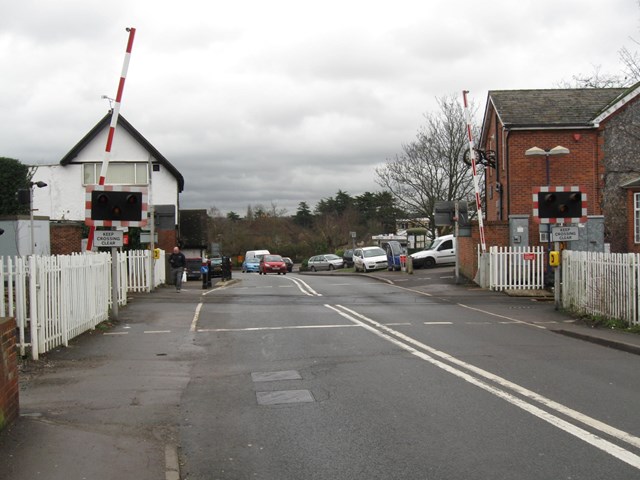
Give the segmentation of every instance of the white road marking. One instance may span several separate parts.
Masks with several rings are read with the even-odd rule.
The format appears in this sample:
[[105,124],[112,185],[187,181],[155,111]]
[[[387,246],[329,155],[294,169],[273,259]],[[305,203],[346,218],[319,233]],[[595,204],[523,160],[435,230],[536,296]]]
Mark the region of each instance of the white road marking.
[[454,322],[446,321],[434,321],[432,322],[422,322],[426,325],[452,325],[453,323]]
[[305,282],[299,278],[285,277],[288,280],[293,282],[299,289],[303,293],[308,296],[323,296],[319,293],[313,289]]
[[196,331],[196,327],[199,317],[201,309],[203,305],[203,303],[199,303],[196,308],[193,319],[192,320],[190,328],[190,332],[192,332]]
[[127,335],[130,333],[128,332],[106,332],[102,334],[105,335]]
[[292,330],[301,329],[314,329],[337,328],[348,328],[359,327],[359,325],[349,324],[338,324],[334,325],[312,325],[272,327],[257,327],[235,328],[206,329],[198,329],[197,332],[239,332],[262,331]]
[[171,333],[171,330],[148,330],[143,332],[143,333],[148,334],[154,334],[167,333]]
[[562,430],[584,441],[634,467],[640,470],[640,460],[639,456],[535,406],[505,391],[486,383],[480,379],[471,375],[415,349],[411,345],[415,346],[453,364],[466,369],[505,388],[509,389],[573,419],[640,449],[640,438],[583,414],[498,376],[460,360],[446,353],[428,346],[341,305],[324,305],[328,308],[386,340],[422,359],[456,376],[493,394]]

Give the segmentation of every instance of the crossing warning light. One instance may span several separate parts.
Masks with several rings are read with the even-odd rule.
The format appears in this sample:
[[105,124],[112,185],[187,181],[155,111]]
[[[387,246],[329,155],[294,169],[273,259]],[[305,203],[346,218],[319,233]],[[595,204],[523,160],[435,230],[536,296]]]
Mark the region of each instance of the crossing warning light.
[[129,191],[104,191],[94,190],[91,195],[91,220],[126,221],[140,221],[142,218],[142,193]]
[[533,218],[540,223],[587,223],[587,195],[583,189],[579,187],[534,187],[533,192]]

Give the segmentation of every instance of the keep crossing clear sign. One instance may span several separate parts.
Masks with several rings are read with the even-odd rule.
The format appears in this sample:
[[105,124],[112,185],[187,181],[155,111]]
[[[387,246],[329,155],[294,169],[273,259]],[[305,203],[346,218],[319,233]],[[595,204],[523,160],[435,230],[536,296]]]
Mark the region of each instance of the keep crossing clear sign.
[[123,231],[111,231],[105,230],[103,231],[95,231],[94,236],[94,245],[97,247],[123,247]]
[[574,241],[579,240],[579,228],[574,226],[556,226],[552,228],[552,236],[551,241],[557,242],[561,242]]

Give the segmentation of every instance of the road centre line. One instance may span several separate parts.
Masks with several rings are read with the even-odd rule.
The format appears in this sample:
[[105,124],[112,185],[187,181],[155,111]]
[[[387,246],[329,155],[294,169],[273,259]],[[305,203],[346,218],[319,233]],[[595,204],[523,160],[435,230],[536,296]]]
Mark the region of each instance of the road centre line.
[[640,438],[599,421],[489,372],[462,361],[446,353],[428,346],[341,305],[324,305],[330,309],[386,340],[422,359],[476,386],[485,390],[560,429],[582,440],[640,470],[640,457],[608,441],[523,400],[506,391],[491,385],[472,375],[416,349],[412,345],[431,354],[499,385],[547,407],[601,432],[625,442],[640,449]]
[[127,335],[131,332],[104,332],[103,335]]
[[446,321],[433,321],[431,322],[423,322],[424,325],[452,325],[453,323],[454,322]]
[[305,282],[299,278],[285,277],[288,280],[293,282],[299,289],[303,293],[308,296],[322,296],[322,294],[318,293]]
[[336,328],[347,328],[360,327],[359,325],[353,324],[334,324],[332,325],[306,325],[292,326],[270,327],[257,327],[235,328],[206,329],[198,329],[197,332],[238,332],[261,331],[293,330],[300,329],[313,329]]

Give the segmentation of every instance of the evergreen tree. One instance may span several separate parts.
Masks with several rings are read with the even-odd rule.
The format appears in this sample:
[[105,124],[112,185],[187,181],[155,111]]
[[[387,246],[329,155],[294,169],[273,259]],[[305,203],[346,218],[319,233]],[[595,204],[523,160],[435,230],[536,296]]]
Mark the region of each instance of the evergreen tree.
[[311,227],[313,223],[313,215],[307,203],[305,202],[300,202],[296,213],[293,218],[294,223],[302,227],[307,228]]
[[0,157],[0,215],[7,215],[28,214],[30,206],[18,203],[17,196],[18,189],[30,189],[30,182],[32,175],[28,166],[24,165],[18,160],[4,157]]

